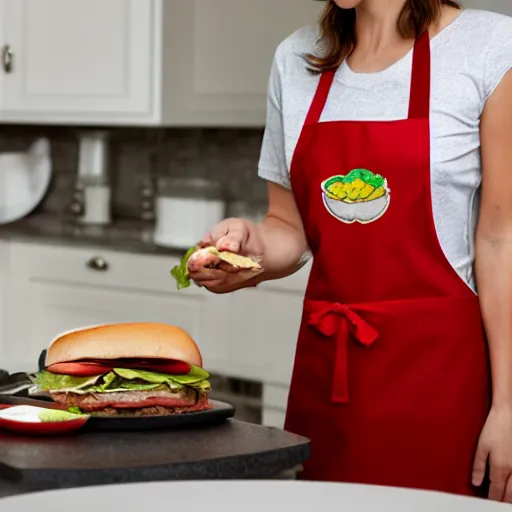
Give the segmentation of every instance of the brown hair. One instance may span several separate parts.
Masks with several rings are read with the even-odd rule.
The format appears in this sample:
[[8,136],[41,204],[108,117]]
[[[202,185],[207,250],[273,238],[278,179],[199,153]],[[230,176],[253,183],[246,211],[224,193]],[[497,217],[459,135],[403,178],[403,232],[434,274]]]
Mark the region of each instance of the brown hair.
[[[323,52],[322,56],[311,54],[305,55],[306,59],[312,71],[318,73],[328,70],[338,68],[351,53],[356,43],[355,26],[356,9],[342,9],[335,4],[333,0],[328,0],[320,20],[321,38]],[[461,8],[460,4],[454,0],[407,0],[400,14],[397,25],[400,34],[405,38],[414,38],[418,36],[440,18],[442,5]]]

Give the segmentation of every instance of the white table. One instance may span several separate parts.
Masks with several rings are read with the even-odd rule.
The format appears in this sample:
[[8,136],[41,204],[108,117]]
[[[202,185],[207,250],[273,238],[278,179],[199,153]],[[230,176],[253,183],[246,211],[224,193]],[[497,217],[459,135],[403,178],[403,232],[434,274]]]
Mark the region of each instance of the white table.
[[125,512],[161,512],[194,510],[212,512],[412,512],[504,512],[512,510],[510,505],[437,493],[368,486],[286,481],[208,481],[204,482],[169,482],[114,485],[42,492],[7,498],[0,500],[0,511],[5,512],[40,510],[55,512],[87,512],[113,509]]

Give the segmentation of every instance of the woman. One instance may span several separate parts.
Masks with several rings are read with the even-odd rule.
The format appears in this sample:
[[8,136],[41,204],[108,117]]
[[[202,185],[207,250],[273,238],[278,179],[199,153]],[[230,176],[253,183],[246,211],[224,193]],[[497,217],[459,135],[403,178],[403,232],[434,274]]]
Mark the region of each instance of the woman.
[[193,281],[216,293],[225,293],[291,274],[303,265],[310,249],[314,259],[306,294],[287,412],[286,429],[312,439],[312,456],[306,465],[302,478],[421,488],[470,495],[481,493],[489,461],[490,499],[512,502],[512,148],[512,18],[481,11],[463,11],[452,0],[331,0],[326,4],[320,35],[311,28],[301,29],[278,46],[270,78],[267,122],[260,163],[260,176],[269,181],[269,210],[266,219],[258,226],[237,218],[224,221],[205,237],[202,244],[261,258],[265,271],[259,276],[220,265],[213,269],[204,267],[218,262],[213,255],[189,263]]

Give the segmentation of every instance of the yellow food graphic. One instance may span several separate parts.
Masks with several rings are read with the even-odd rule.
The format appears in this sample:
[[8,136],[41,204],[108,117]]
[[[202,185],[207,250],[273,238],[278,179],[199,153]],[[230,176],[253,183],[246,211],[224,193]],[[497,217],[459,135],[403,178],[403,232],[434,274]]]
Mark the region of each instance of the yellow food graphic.
[[362,202],[369,201],[381,197],[386,194],[386,190],[383,186],[376,189],[371,185],[362,183],[358,184],[349,183],[343,184],[338,182],[335,183],[325,190],[326,194],[333,199],[341,200],[345,200],[345,202]]
[[343,199],[347,196],[346,189],[345,190],[346,185],[340,182],[335,182],[328,188],[325,191],[326,194],[333,199]]
[[351,183],[353,187],[354,188],[360,190],[364,188],[365,186],[365,184],[360,178],[356,179]]
[[369,171],[362,169],[357,169],[352,171],[346,176],[335,176],[324,182],[322,186],[323,190],[327,197],[339,201],[350,203],[368,202],[379,198],[387,194],[386,180],[379,175],[375,175]]
[[368,184],[364,186],[359,195],[359,198],[365,200],[366,198],[366,201],[369,197],[374,191],[375,190],[373,186]]
[[386,193],[386,189],[383,187],[381,187],[377,189],[365,200],[370,201],[379,198],[385,195]]

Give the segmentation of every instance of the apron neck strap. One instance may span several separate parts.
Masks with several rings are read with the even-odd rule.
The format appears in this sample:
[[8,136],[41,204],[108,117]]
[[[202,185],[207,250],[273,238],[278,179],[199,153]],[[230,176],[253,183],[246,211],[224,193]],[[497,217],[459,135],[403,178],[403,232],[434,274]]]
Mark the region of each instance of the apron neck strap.
[[[427,30],[416,41],[413,52],[413,60],[411,82],[409,112],[408,119],[428,119],[430,114],[430,77],[431,69],[430,46],[430,38]],[[330,70],[322,73],[315,95],[306,118],[305,125],[317,124],[324,109],[333,81],[335,74],[335,70]]]
[[316,92],[305,121],[305,125],[317,124],[319,121],[328,97],[335,74],[335,70],[330,70],[322,73]]
[[428,119],[430,115],[430,102],[431,70],[430,39],[428,31],[425,31],[416,41],[413,54],[409,110],[408,119]]

